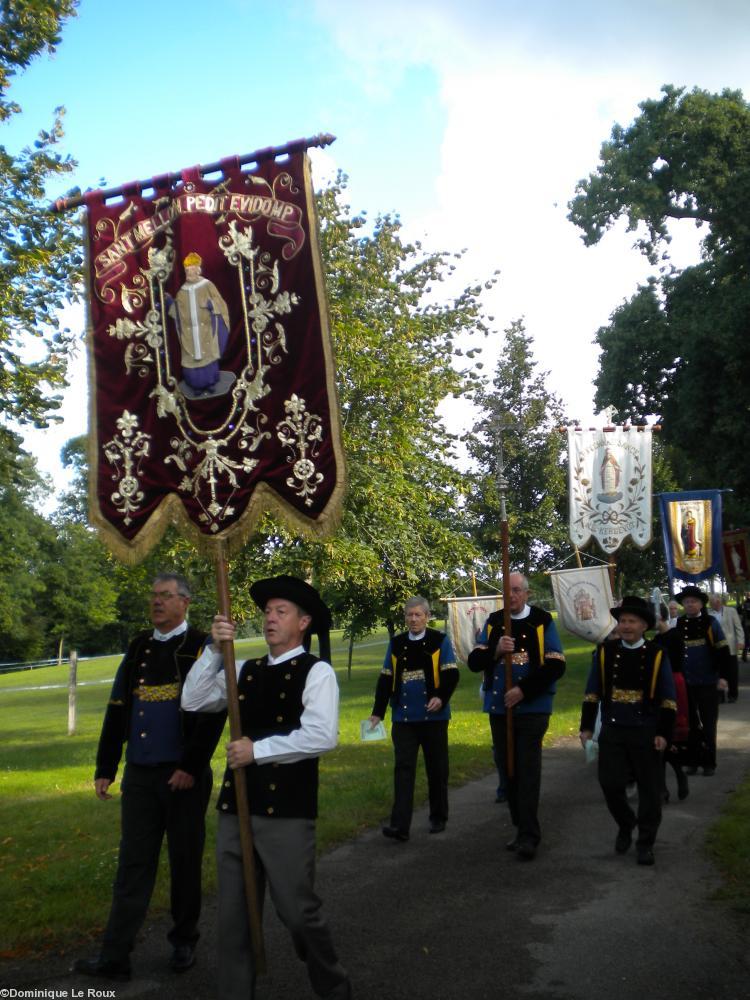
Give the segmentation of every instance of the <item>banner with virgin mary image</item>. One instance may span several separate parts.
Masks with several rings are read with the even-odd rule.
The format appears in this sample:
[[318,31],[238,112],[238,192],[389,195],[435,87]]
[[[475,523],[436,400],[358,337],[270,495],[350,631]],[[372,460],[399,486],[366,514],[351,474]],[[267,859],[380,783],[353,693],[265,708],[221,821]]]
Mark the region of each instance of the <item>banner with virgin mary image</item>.
[[570,538],[574,546],[583,549],[593,537],[607,554],[614,553],[627,538],[640,548],[648,547],[652,537],[651,496],[652,467],[651,458],[652,432],[648,427],[615,427],[605,430],[585,430],[572,427],[568,429],[569,453]]
[[111,549],[131,563],[143,557],[173,521],[207,554],[222,541],[228,554],[242,546],[265,510],[279,515],[293,527],[321,534],[336,526],[344,491],[344,465],[334,371],[308,156],[302,147],[281,158],[261,158],[248,170],[234,157],[222,161],[216,173],[205,177],[199,168],[153,178],[147,190],[133,184],[113,203],[99,190],[85,195],[88,234],[91,518]]

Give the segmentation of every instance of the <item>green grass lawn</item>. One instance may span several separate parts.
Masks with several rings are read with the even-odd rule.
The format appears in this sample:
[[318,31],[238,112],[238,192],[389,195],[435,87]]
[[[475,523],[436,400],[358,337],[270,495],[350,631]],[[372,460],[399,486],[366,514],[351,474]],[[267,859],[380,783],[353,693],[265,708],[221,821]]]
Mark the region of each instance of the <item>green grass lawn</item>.
[[[104,710],[119,656],[81,662],[78,669],[78,719],[76,735],[67,736],[68,689],[46,689],[37,686],[66,683],[68,665],[0,676],[0,699],[4,725],[0,756],[0,904],[3,916],[0,938],[0,958],[65,946],[100,934],[108,913],[119,839],[118,782],[112,802],[98,802],[93,793],[94,760]],[[361,744],[358,723],[370,715],[375,685],[385,650],[385,633],[374,634],[355,648],[351,680],[346,677],[346,646],[335,632],[332,650],[341,689],[340,746],[321,760],[319,843],[321,851],[388,817],[392,786],[392,751],[390,741]],[[462,668],[461,681],[453,699],[453,720],[450,727],[451,785],[459,785],[492,770],[488,722],[480,710],[479,677]],[[569,666],[560,684],[547,742],[577,733],[581,700],[592,647],[569,635],[562,636]],[[203,881],[208,891],[215,887],[214,846],[215,821],[211,810]],[[152,907],[161,910],[168,908],[168,872],[163,863]],[[237,644],[240,658],[262,648],[260,639]],[[223,772],[223,739],[213,760],[217,783]],[[426,800],[423,768],[418,769],[417,802]],[[29,691],[14,690],[26,685],[38,687]]]
[[710,829],[706,844],[709,855],[723,874],[723,885],[717,895],[746,919],[750,917],[750,819],[750,776],[748,776],[731,797],[716,823]]

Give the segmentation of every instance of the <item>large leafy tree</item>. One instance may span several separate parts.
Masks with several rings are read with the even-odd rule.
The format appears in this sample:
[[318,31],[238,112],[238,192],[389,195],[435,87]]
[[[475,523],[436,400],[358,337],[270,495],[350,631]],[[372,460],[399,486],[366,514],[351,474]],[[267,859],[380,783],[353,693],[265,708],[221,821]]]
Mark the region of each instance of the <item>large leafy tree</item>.
[[[681,487],[731,487],[735,492],[727,497],[727,521],[739,524],[750,519],[750,475],[744,443],[750,429],[746,397],[747,372],[750,366],[750,108],[740,92],[726,90],[719,94],[664,87],[662,99],[643,102],[640,115],[628,129],[615,125],[610,142],[603,144],[599,169],[578,185],[569,218],[582,229],[585,243],[595,244],[621,216],[638,235],[637,245],[660,270],[612,315],[609,324],[598,331],[596,340],[602,348],[596,398],[599,406],[613,403],[624,419],[658,415],[677,481]],[[670,224],[690,218],[703,228],[702,261],[679,272],[669,264]]]
[[118,593],[107,555],[93,532],[82,524],[55,519],[50,527],[54,529],[54,539],[46,553],[39,574],[44,585],[44,595],[37,608],[45,626],[47,652],[53,652],[52,645],[56,646],[59,657],[64,651],[74,648],[87,653],[116,648],[102,643],[107,637],[106,629],[117,622],[117,601]]
[[644,101],[639,105],[641,113],[627,129],[615,123],[609,140],[602,145],[598,170],[579,183],[570,206],[570,219],[583,230],[585,244],[593,246],[620,217],[627,218],[630,231],[640,231],[638,245],[655,264],[670,241],[669,220],[691,220],[705,228],[704,249],[707,259],[722,253],[746,257],[750,248],[750,108],[739,91],[724,90],[721,94],[664,86],[662,99]]
[[[61,325],[60,309],[75,296],[81,267],[80,238],[72,218],[50,213],[48,188],[74,169],[75,161],[57,151],[63,135],[61,109],[57,109],[50,127],[39,132],[34,142],[16,154],[0,145],[0,361],[0,420],[46,426],[61,402],[56,390],[65,386],[67,360],[75,342],[72,333]],[[15,74],[26,68],[41,51],[53,51],[60,40],[61,25],[74,13],[78,0],[1,0],[0,5],[0,123],[5,123],[22,109],[7,95]]]
[[54,532],[50,524],[37,510],[47,493],[45,484],[37,472],[34,460],[20,449],[20,437],[11,432],[7,432],[0,464],[0,599],[0,662],[35,658],[45,652],[46,638],[44,624],[39,615],[39,603],[46,591],[39,569],[47,562],[47,554],[54,541]]
[[437,414],[438,403],[449,394],[459,395],[472,387],[474,366],[459,367],[458,335],[488,332],[481,305],[482,286],[470,286],[451,297],[437,294],[454,267],[451,254],[431,253],[404,240],[398,219],[379,217],[371,228],[344,205],[341,181],[321,193],[318,204],[348,472],[348,487],[341,527],[330,541],[312,541],[296,538],[270,521],[236,564],[240,577],[253,579],[261,570],[288,571],[311,577],[324,591],[342,624],[359,636],[383,621],[393,624],[402,600],[417,591],[436,599],[471,562],[475,551],[464,525],[464,499],[468,484],[452,462],[455,439]]
[[498,488],[498,426],[511,425],[501,434],[504,453],[511,563],[527,574],[549,566],[566,546],[567,538],[565,510],[566,478],[563,460],[564,440],[557,429],[564,420],[562,403],[546,386],[546,372],[538,371],[533,355],[533,340],[526,332],[522,320],[515,320],[505,332],[505,341],[491,385],[478,390],[474,398],[483,413],[469,439],[469,449],[479,468],[479,478],[470,502],[474,534],[483,553],[486,575],[499,576],[501,561],[500,528],[500,496]]

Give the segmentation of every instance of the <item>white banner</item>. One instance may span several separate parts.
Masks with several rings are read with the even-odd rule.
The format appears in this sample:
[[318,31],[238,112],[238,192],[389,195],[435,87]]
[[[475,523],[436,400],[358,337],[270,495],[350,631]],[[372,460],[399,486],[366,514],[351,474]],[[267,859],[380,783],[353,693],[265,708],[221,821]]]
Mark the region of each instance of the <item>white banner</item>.
[[477,645],[479,636],[489,615],[503,607],[502,594],[486,596],[447,598],[448,616],[448,631],[458,660],[466,664],[470,652]]
[[570,427],[568,431],[569,447],[570,538],[575,547],[584,547],[593,536],[605,552],[612,553],[629,537],[638,548],[647,548],[652,536],[652,487],[651,454],[652,433],[650,428],[642,430],[616,428],[610,431],[594,430],[586,431]]
[[559,624],[570,632],[593,643],[602,642],[617,624],[609,610],[614,604],[607,566],[595,566],[551,572],[554,598],[559,618]]

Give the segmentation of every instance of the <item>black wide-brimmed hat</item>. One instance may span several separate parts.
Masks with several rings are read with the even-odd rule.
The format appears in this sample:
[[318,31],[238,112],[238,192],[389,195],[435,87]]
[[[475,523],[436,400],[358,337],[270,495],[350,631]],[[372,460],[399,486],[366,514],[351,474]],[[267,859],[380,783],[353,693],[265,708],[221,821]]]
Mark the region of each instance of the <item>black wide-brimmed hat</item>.
[[277,577],[264,579],[253,583],[250,588],[251,597],[260,609],[264,610],[268,601],[275,598],[291,601],[312,617],[312,621],[305,638],[305,647],[309,650],[311,634],[317,634],[320,658],[330,662],[331,658],[329,632],[332,624],[332,617],[330,611],[315,588],[301,579],[290,575],[282,575]]
[[611,613],[618,622],[622,613],[628,613],[636,615],[646,622],[648,629],[654,628],[655,624],[655,614],[652,605],[647,601],[640,597],[631,595],[625,596],[619,606],[611,609]]
[[708,595],[701,589],[694,585],[687,585],[679,594],[675,594],[675,598],[680,604],[684,604],[684,598],[689,597],[699,598],[705,608],[708,601]]

